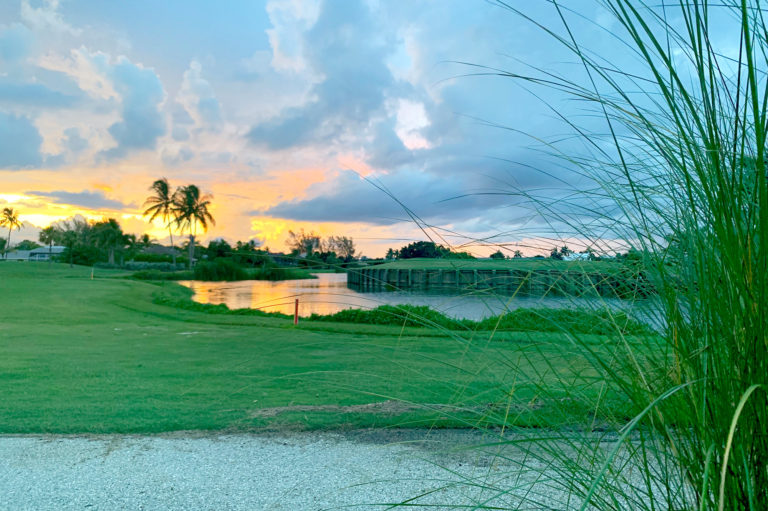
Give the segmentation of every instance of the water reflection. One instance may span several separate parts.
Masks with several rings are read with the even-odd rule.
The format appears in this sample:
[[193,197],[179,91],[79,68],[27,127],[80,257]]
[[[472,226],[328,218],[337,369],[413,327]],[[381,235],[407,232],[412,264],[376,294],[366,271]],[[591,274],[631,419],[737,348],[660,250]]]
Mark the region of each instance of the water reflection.
[[201,303],[225,304],[230,308],[254,308],[293,315],[294,299],[300,299],[300,316],[308,316],[313,313],[330,314],[349,308],[373,308],[384,304],[399,305],[403,304],[426,305],[455,318],[479,319],[499,314],[503,311],[526,307],[570,308],[576,306],[607,306],[616,309],[629,307],[629,302],[606,299],[576,299],[564,297],[518,297],[513,299],[507,296],[495,295],[489,290],[454,295],[436,294],[422,291],[414,292],[397,291],[361,293],[346,287],[346,274],[320,273],[317,279],[308,279],[281,281],[255,281],[219,282],[183,281],[179,283],[194,290],[194,300]]

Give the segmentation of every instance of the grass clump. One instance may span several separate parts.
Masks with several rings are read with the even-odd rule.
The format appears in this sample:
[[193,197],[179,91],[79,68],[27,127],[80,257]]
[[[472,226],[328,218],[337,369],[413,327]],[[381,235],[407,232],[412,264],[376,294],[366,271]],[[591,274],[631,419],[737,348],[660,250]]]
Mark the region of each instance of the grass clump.
[[268,265],[261,268],[258,268],[248,271],[248,278],[254,280],[270,280],[274,281],[281,280],[312,279],[316,278],[312,273],[316,271],[300,268],[268,266]]
[[426,306],[400,305],[401,306],[383,305],[370,310],[362,309],[347,309],[328,315],[313,314],[308,318],[310,321],[333,322],[402,326],[409,327],[437,327],[452,330],[466,329],[468,324],[464,321],[451,318]]
[[[494,69],[486,71],[525,83],[526,87],[560,91],[590,110],[590,126],[578,126],[573,119],[560,118],[577,133],[584,146],[560,152],[557,144],[547,145],[575,175],[580,187],[567,196],[516,190],[512,192],[540,211],[549,225],[561,225],[567,236],[579,236],[598,248],[609,234],[630,244],[642,256],[642,266],[659,299],[653,300],[661,337],[641,342],[617,342],[613,351],[593,351],[574,334],[574,345],[586,350],[590,365],[634,414],[618,414],[598,398],[586,400],[610,433],[613,447],[601,448],[602,434],[595,434],[587,423],[586,434],[547,434],[531,442],[524,455],[561,475],[549,481],[569,494],[572,508],[609,510],[646,509],[758,511],[768,509],[768,206],[768,83],[765,76],[768,60],[766,5],[761,0],[685,1],[671,5],[632,0],[607,0],[595,4],[613,19],[599,28],[614,41],[615,56],[582,46],[577,34],[589,16],[582,17],[553,0],[548,21],[538,21],[509,2],[497,2],[547,33],[577,60],[584,82],[570,79],[550,70],[534,68],[528,75]],[[524,497],[510,500],[508,491],[497,489],[497,496],[507,501],[499,510],[533,503]],[[581,387],[560,378],[561,389],[577,394]],[[542,396],[551,396],[555,385],[541,385]],[[527,373],[532,379],[547,373]]]
[[266,312],[259,309],[244,308],[236,309],[231,309],[225,304],[220,304],[200,303],[187,299],[174,297],[163,295],[156,295],[152,301],[155,304],[168,306],[184,310],[204,313],[209,314],[222,314],[242,316],[269,317],[282,318],[287,319],[293,317],[288,315],[277,312]]
[[204,281],[231,281],[246,280],[249,276],[246,270],[231,259],[222,258],[218,258],[213,261],[200,261],[195,264],[194,269],[194,279]]
[[522,308],[511,311],[503,316],[497,316],[484,319],[476,323],[476,328],[480,330],[501,330],[535,332],[566,332],[570,334],[585,334],[614,335],[618,333],[626,335],[654,335],[652,328],[621,311],[611,311],[604,309],[594,310],[573,308],[565,309],[535,308]]
[[566,332],[584,334],[612,335],[618,331],[630,335],[653,335],[652,330],[645,324],[630,318],[625,312],[611,312],[603,310],[532,308],[522,308],[513,310],[499,316],[493,316],[479,321],[452,318],[432,309],[427,306],[401,305],[383,305],[370,310],[358,309],[348,309],[327,315],[311,314],[309,321],[341,322],[412,327],[436,327],[449,330],[512,331],[523,332]]

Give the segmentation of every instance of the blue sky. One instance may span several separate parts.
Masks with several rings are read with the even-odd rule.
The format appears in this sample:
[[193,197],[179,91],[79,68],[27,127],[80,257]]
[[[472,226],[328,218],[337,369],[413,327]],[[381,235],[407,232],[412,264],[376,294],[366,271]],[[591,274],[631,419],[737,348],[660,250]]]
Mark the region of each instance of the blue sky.
[[[477,76],[478,69],[461,63],[479,64],[527,74],[534,65],[579,79],[581,70],[551,38],[509,11],[484,0],[343,0],[185,1],[5,0],[0,7],[0,203],[15,205],[29,223],[39,226],[76,214],[119,217],[127,230],[164,236],[162,227],[145,224],[139,211],[151,180],[164,175],[177,185],[192,182],[213,193],[217,226],[208,237],[256,238],[280,250],[288,229],[304,228],[326,234],[351,234],[368,255],[379,255],[397,240],[424,238],[409,216],[414,214],[429,224],[476,239],[506,233],[496,240],[516,242],[549,234],[545,223],[507,192],[560,186],[548,173],[572,183],[554,159],[537,150],[536,136],[557,138],[566,131],[556,114],[567,114],[591,125],[581,106],[550,91],[536,90],[537,98],[520,81],[494,76]],[[611,34],[613,23],[599,4],[580,0],[566,3],[579,11],[571,18],[584,44],[618,59],[627,57]],[[537,19],[557,25],[554,11],[544,1],[512,2]],[[459,245],[464,239],[456,236],[446,240]]]

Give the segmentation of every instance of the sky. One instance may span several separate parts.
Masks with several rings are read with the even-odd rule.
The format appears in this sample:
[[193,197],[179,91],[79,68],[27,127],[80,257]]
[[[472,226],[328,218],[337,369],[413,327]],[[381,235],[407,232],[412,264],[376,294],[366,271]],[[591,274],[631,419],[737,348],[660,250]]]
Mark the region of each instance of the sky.
[[[509,243],[531,254],[553,236],[544,220],[516,199],[520,191],[550,187],[560,165],[541,151],[538,137],[559,135],[563,129],[559,114],[579,111],[579,106],[549,91],[533,91],[519,80],[484,73],[476,64],[524,74],[533,66],[579,75],[572,58],[541,30],[493,2],[482,0],[184,0],[109,2],[96,0],[0,0],[0,206],[17,208],[26,228],[13,234],[12,242],[36,237],[36,228],[79,214],[91,219],[118,218],[125,231],[168,239],[163,225],[146,223],[141,210],[153,180],[166,176],[174,187],[192,183],[214,196],[212,213],[217,222],[202,239],[257,240],[274,251],[282,250],[289,229],[353,237],[362,253],[372,257],[426,236],[479,255],[488,255],[494,243]],[[597,4],[577,0],[573,20],[586,42],[609,53],[616,51],[609,17]],[[546,2],[522,2],[529,16],[551,22],[555,15]]]

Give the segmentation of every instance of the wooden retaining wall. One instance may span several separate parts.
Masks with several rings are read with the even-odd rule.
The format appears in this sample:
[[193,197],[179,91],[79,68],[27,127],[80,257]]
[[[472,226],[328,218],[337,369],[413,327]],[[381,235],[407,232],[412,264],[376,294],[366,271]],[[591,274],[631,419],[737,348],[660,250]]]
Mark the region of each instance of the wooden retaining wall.
[[347,286],[359,291],[404,290],[415,290],[441,292],[462,292],[480,290],[492,290],[501,294],[525,296],[590,296],[625,297],[632,294],[641,283],[637,278],[632,279],[624,275],[589,272],[553,270],[542,269],[538,270],[460,269],[451,270],[431,269],[385,269],[373,267],[348,270]]

